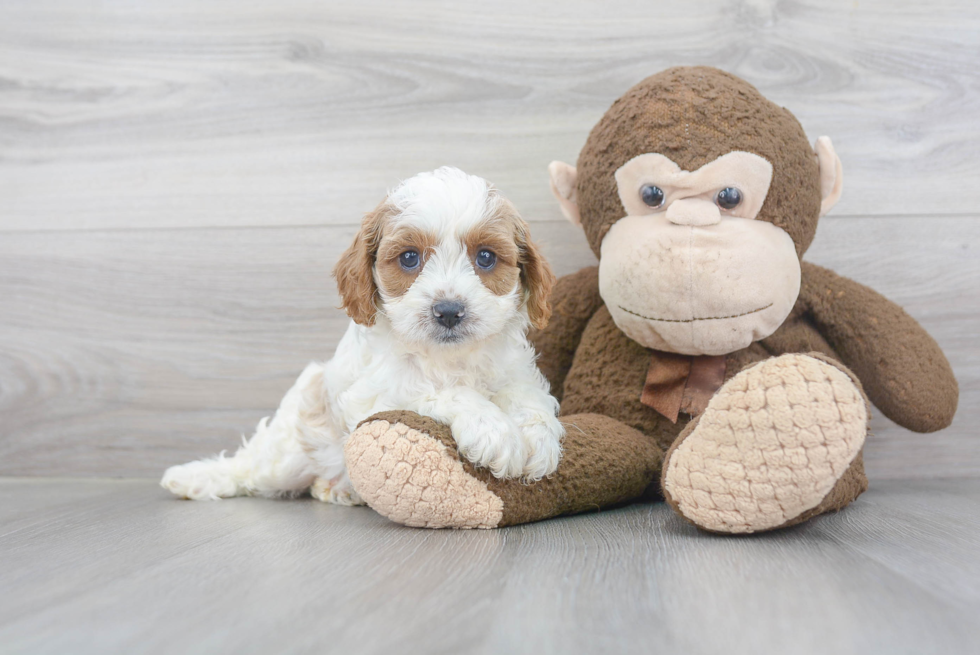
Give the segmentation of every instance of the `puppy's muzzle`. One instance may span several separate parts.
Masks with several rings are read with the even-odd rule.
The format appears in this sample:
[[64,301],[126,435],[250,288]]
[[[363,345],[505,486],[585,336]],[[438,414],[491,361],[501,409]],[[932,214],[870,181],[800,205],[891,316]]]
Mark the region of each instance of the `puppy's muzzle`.
[[463,320],[465,313],[465,308],[464,304],[458,301],[439,301],[432,306],[432,313],[438,323],[447,328],[451,329]]

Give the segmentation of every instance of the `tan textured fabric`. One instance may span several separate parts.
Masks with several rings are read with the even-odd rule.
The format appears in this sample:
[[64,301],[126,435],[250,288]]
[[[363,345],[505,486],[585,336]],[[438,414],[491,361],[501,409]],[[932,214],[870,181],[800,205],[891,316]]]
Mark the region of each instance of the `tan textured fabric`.
[[599,279],[601,296],[619,328],[638,343],[652,349],[691,355],[725,355],[775,332],[791,312],[800,290],[800,264],[793,242],[787,232],[766,221],[728,218],[712,225],[696,228],[671,222],[670,213],[626,216],[611,226],[601,245]]
[[446,445],[426,433],[402,423],[393,424],[386,420],[374,420],[360,425],[351,435],[345,446],[349,474],[359,495],[372,508],[396,522],[413,527],[495,528],[503,515],[503,502],[487,489],[487,485],[465,472],[460,461],[447,451]]
[[786,355],[763,362],[738,374],[720,389],[696,424],[682,436],[668,454],[662,482],[664,494],[679,513],[700,527],[717,532],[754,532],[784,526],[806,512],[819,506],[844,476],[862,448],[867,431],[869,408],[860,390],[845,371],[818,358],[805,355]]

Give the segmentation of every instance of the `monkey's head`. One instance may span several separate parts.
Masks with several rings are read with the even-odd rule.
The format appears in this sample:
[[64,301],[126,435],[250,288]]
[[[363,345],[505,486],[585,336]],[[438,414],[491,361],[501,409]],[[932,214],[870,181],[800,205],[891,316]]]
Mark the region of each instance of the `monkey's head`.
[[842,188],[841,164],[828,137],[821,137],[812,149],[802,128],[791,112],[770,102],[744,80],[710,67],[673,68],[643,80],[618,99],[593,129],[579,157],[577,168],[560,162],[550,164],[552,188],[567,219],[583,228],[590,245],[599,258],[600,292],[616,324],[630,337],[648,348],[691,355],[723,355],[773,334],[791,312],[800,290],[800,259],[812,240],[818,219],[838,201]]

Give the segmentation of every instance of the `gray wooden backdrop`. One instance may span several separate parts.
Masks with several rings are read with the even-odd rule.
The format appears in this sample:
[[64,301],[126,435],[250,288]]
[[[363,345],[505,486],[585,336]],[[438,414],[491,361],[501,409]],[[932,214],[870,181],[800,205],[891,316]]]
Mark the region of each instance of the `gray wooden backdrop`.
[[844,164],[846,193],[823,223],[808,258],[874,287],[906,307],[945,347],[963,392],[955,424],[938,435],[914,435],[876,416],[866,458],[871,480],[980,474],[980,346],[980,4],[973,0],[748,1],[732,0],[472,3],[279,0],[84,2],[0,2],[0,476],[156,476],[168,465],[234,446],[276,403],[307,360],[328,357],[346,325],[328,272],[367,209],[401,178],[448,163],[493,180],[520,208],[560,274],[593,262],[582,237],[562,219],[548,191],[546,165],[554,158],[573,163],[589,129],[616,97],[646,75],[677,64],[709,64],[736,73],[794,112],[812,137],[831,135]]

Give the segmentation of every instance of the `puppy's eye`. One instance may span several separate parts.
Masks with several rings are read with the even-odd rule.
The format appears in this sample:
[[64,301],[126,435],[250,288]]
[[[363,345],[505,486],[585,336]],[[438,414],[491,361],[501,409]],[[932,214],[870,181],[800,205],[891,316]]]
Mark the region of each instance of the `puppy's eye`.
[[476,263],[478,267],[484,270],[489,270],[494,267],[497,259],[496,255],[491,251],[485,249],[478,251],[476,258]]
[[646,185],[641,188],[640,192],[641,198],[645,204],[653,208],[658,208],[663,205],[664,201],[665,195],[662,189],[653,185]]
[[727,210],[731,210],[740,204],[742,200],[741,192],[736,187],[728,187],[721,190],[716,197],[716,202],[720,208]]
[[399,256],[399,262],[403,269],[408,270],[414,270],[419,266],[420,260],[419,253],[413,250],[410,250],[403,253]]

